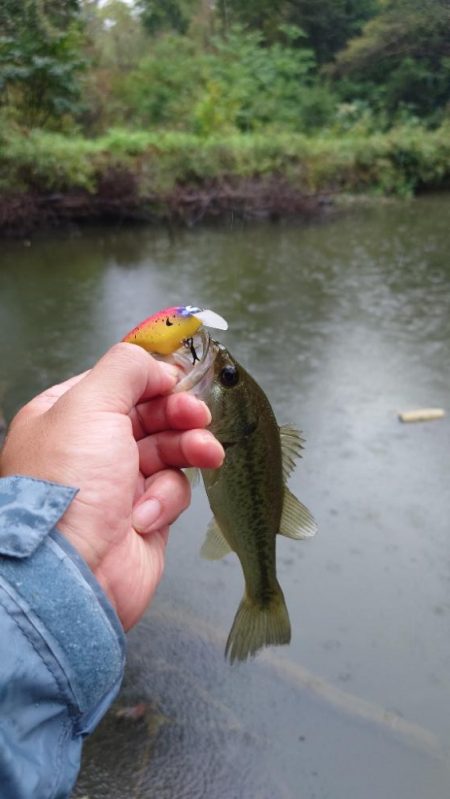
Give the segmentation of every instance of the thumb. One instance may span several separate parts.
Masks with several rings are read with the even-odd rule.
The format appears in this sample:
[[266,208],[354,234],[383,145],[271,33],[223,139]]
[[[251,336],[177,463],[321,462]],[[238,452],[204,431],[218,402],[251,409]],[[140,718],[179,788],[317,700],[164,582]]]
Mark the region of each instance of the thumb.
[[157,360],[139,346],[126,343],[118,343],[111,348],[84,377],[66,395],[94,406],[97,411],[112,411],[127,414],[140,401],[169,393],[176,383],[177,375],[176,367]]

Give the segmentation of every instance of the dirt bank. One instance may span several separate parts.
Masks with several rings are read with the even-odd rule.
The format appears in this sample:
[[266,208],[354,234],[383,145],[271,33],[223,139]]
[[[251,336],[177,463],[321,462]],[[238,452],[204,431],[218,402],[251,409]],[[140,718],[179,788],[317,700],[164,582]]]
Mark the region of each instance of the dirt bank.
[[237,179],[226,181],[211,181],[202,185],[177,185],[167,192],[140,196],[136,179],[131,174],[116,171],[102,177],[95,192],[78,189],[61,192],[44,193],[38,192],[9,193],[0,197],[0,233],[6,235],[27,235],[37,228],[76,223],[169,222],[192,226],[206,219],[234,216],[247,219],[256,218],[309,217],[322,213],[332,205],[330,194],[308,194],[280,179]]

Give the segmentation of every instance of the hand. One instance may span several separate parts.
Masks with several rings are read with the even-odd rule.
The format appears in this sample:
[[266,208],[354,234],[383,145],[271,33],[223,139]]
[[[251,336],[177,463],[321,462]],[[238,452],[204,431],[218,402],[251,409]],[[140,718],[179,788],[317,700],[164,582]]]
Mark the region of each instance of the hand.
[[131,344],[121,343],[112,348],[91,370],[43,392],[21,409],[13,421],[0,460],[0,476],[20,474],[78,487],[79,491],[57,526],[86,561],[117,611],[124,627],[128,629],[140,618],[152,597],[162,574],[169,526],[190,502],[190,486],[180,467],[218,468],[224,459],[223,449],[210,432],[204,430],[211,418],[207,405],[186,393],[169,394],[176,382],[175,368],[154,359],[141,348]]

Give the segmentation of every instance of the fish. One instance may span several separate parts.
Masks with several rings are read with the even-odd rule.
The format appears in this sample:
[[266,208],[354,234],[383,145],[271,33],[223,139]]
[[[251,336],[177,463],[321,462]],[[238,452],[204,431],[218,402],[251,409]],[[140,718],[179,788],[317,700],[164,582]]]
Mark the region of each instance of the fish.
[[187,345],[193,355],[195,351],[191,348],[191,340],[204,324],[220,330],[226,330],[228,326],[226,320],[213,311],[190,305],[181,305],[167,308],[152,315],[141,322],[124,336],[122,341],[138,345],[154,355],[169,356],[183,345]]
[[245,591],[235,616],[225,648],[225,656],[231,663],[247,660],[265,646],[289,644],[291,637],[291,626],[284,596],[276,575],[276,543],[278,534],[294,539],[308,539],[316,533],[317,525],[309,510],[292,493],[286,484],[304,444],[300,432],[291,425],[279,426],[267,396],[260,386],[223,345],[214,340],[203,328],[194,339],[194,345],[200,352],[197,362],[191,365],[182,349],[175,353],[172,360],[179,366],[181,377],[174,391],[189,391],[205,401],[211,412],[212,420],[209,428],[225,449],[225,460],[219,469],[203,469],[201,473],[213,516],[201,552],[204,558],[216,560],[233,551],[238,556],[244,576]]

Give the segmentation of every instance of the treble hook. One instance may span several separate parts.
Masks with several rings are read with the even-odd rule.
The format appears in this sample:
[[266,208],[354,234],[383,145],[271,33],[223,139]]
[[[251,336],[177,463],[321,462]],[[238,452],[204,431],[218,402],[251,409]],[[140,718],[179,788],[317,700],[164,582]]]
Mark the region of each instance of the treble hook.
[[188,337],[190,338],[185,339],[183,343],[190,351],[193,358],[193,365],[195,365],[196,361],[200,361],[200,358],[198,356],[194,346],[194,342],[193,337]]

